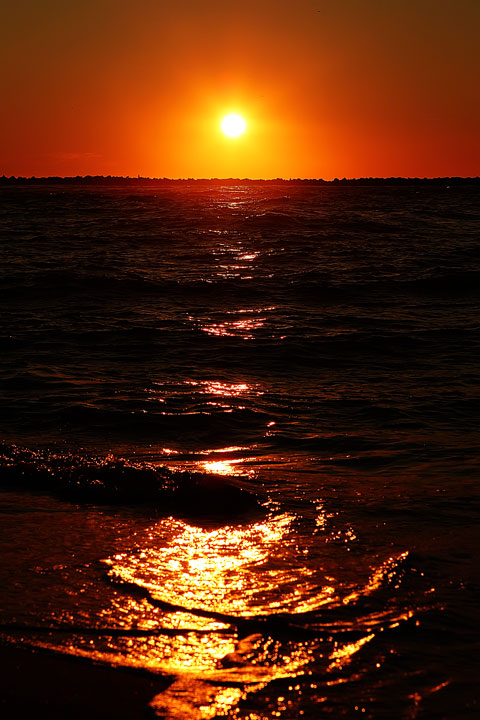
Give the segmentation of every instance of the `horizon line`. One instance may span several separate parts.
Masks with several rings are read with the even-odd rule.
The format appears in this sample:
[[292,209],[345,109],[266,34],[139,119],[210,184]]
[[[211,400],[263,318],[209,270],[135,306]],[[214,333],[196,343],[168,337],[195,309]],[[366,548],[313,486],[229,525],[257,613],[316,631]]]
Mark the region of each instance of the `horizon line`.
[[178,177],[174,178],[166,177],[133,176],[127,175],[74,175],[62,176],[58,175],[30,176],[14,175],[8,176],[4,174],[0,176],[0,183],[34,181],[109,181],[107,182],[118,181],[136,182],[140,181],[155,182],[181,182],[210,183],[227,182],[250,183],[313,183],[330,184],[368,182],[383,182],[394,181],[399,182],[452,181],[480,181],[480,176],[370,176],[333,178],[329,180],[323,178],[279,177],[272,178],[224,177]]

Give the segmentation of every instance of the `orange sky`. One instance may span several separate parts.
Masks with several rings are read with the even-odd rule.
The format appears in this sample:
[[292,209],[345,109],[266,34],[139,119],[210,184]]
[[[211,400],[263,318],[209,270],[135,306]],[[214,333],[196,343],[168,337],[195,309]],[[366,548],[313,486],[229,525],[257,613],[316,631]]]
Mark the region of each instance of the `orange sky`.
[[[2,4],[0,15],[0,66],[2,111],[0,115],[0,175],[67,175],[102,174],[171,177],[320,177],[480,175],[478,70],[479,54],[480,0],[229,0],[14,0]],[[221,134],[218,123],[227,112],[239,112],[249,122],[244,136],[231,140]]]

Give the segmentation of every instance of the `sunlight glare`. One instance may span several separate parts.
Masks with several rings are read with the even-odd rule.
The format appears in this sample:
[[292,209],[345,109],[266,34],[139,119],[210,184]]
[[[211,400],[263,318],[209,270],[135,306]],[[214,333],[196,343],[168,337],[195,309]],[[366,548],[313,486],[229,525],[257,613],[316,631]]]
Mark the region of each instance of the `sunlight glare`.
[[237,114],[232,113],[224,117],[221,122],[221,128],[224,134],[230,137],[237,137],[241,135],[245,132],[246,128],[246,122],[243,117]]

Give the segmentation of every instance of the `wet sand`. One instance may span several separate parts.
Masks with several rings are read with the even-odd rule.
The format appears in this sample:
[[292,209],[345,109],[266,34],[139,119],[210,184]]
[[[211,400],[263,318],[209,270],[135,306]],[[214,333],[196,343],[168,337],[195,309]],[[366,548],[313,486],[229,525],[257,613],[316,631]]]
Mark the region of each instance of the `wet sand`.
[[150,700],[172,682],[167,678],[129,669],[120,669],[94,664],[83,659],[60,655],[45,651],[25,649],[4,645],[0,647],[1,680],[0,687],[0,715],[3,720],[20,720],[24,718],[45,717],[51,720],[86,720],[144,720],[154,717],[148,706]]

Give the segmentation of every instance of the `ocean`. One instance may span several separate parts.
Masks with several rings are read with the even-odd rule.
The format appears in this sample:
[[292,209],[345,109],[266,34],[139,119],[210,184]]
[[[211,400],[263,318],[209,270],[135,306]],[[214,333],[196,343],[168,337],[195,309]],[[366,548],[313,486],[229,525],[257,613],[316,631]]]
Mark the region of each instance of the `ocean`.
[[414,719],[479,717],[480,494],[479,379],[480,255],[478,185],[324,186],[285,184],[141,184],[127,185],[5,185],[0,188],[1,285],[0,534],[0,637],[4,644],[43,649],[169,677],[170,686],[150,699],[150,715],[171,720],[225,717],[247,720],[341,718]]

